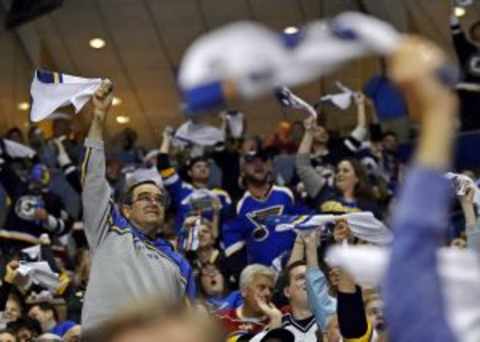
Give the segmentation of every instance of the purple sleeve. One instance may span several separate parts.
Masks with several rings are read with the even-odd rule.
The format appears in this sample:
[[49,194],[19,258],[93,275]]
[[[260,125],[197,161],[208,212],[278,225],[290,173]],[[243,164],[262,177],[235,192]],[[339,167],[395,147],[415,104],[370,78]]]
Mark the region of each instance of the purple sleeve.
[[385,288],[386,313],[390,331],[391,340],[395,342],[404,342],[427,341],[446,342],[456,341],[446,317],[445,298],[442,293],[442,289],[437,269],[437,260],[436,253],[441,244],[447,228],[450,199],[452,193],[450,185],[444,176],[439,172],[420,167],[414,167],[410,172],[405,182],[393,219],[393,228],[395,236],[390,264],[387,272]]

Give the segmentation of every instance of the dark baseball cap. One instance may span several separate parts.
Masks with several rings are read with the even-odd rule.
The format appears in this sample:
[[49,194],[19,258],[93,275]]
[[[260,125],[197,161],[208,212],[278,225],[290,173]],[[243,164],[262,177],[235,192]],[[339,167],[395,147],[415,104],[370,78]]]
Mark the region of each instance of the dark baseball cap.
[[250,151],[242,155],[244,161],[247,162],[251,162],[258,158],[262,160],[262,161],[266,161],[272,158],[271,157],[270,153],[266,150],[262,149],[260,150],[256,150]]

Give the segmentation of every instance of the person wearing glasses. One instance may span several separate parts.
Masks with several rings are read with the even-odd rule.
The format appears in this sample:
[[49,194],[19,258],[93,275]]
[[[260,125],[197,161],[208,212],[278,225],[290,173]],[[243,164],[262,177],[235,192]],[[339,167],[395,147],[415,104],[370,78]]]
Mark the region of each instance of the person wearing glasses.
[[170,245],[164,240],[157,238],[157,234],[163,225],[167,200],[167,192],[153,181],[146,180],[132,184],[126,193],[120,208],[112,201],[112,191],[106,179],[105,172],[104,130],[106,118],[113,99],[112,83],[105,79],[93,97],[93,118],[85,144],[86,148],[81,177],[83,188],[82,197],[85,231],[92,258],[92,263],[89,283],[86,291],[82,315],[82,327],[86,332],[110,318],[124,306],[138,302],[149,296],[160,296],[173,303],[182,302],[194,296],[195,289],[190,266],[182,257],[175,253]]

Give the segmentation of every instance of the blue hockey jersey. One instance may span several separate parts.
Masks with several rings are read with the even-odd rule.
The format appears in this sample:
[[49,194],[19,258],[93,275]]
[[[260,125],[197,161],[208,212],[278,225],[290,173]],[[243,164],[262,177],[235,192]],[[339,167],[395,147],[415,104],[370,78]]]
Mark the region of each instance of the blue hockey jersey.
[[[173,206],[176,210],[175,227],[177,234],[181,229],[185,218],[189,215],[193,208],[192,208],[190,199],[192,195],[197,189],[190,184],[183,181],[177,173],[174,168],[170,167],[166,169],[159,170],[165,187],[171,197]],[[210,189],[209,192],[211,196],[215,196],[220,200],[222,208],[220,214],[223,219],[227,216],[231,209],[232,202],[228,193],[220,189]],[[202,216],[211,220],[213,217],[213,212],[209,211],[203,211]]]
[[276,232],[274,228],[265,226],[262,222],[265,218],[272,215],[293,214],[300,214],[302,210],[298,209],[295,205],[293,194],[288,188],[279,186],[272,186],[267,196],[263,199],[255,198],[248,190],[238,203],[236,210],[237,217],[223,226],[223,239],[226,255],[229,256],[246,246],[248,263],[258,263],[270,266],[273,260],[283,253],[287,251],[291,250],[295,237],[295,233],[291,231],[281,232]]

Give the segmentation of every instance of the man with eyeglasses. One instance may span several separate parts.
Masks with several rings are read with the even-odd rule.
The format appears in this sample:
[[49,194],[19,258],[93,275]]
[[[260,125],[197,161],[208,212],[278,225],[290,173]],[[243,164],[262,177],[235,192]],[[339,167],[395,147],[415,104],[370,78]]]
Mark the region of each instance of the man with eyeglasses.
[[165,210],[167,199],[166,192],[153,181],[147,180],[133,184],[127,192],[120,210],[114,203],[111,196],[112,192],[105,176],[105,156],[103,139],[105,122],[113,98],[112,83],[105,79],[93,98],[93,118],[89,133],[85,142],[86,151],[82,171],[83,192],[82,197],[86,237],[92,254],[92,266],[89,283],[86,292],[82,315],[82,326],[86,332],[110,318],[126,305],[136,303],[149,296],[160,296],[173,303],[183,301],[187,296],[192,297],[194,293],[194,285],[190,266],[182,257],[175,253],[167,242],[156,237],[164,222]]

